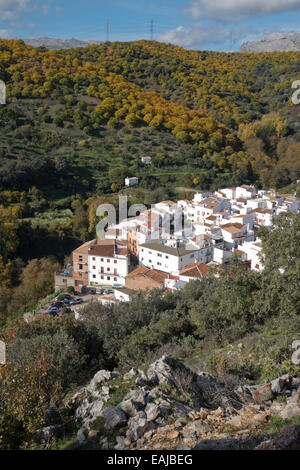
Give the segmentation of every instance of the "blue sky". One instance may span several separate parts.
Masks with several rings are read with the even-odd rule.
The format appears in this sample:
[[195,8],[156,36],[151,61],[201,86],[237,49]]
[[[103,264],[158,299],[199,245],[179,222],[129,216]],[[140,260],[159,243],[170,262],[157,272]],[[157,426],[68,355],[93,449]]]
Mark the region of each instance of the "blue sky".
[[109,19],[110,31],[109,39],[124,41],[150,38],[150,20],[154,22],[154,39],[179,45],[187,48],[229,51],[231,47],[231,33],[233,40],[233,50],[238,50],[241,43],[250,40],[256,39],[269,32],[285,32],[300,31],[300,0],[106,0],[0,0],[0,37],[19,37],[24,38],[45,36],[65,39],[71,37],[82,39],[107,40],[107,23]]

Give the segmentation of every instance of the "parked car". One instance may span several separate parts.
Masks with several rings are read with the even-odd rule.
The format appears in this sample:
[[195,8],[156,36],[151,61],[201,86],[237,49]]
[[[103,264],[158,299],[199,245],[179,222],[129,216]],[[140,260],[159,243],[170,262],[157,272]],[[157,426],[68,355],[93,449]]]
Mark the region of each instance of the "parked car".
[[78,297],[74,297],[76,298],[71,299],[69,303],[69,305],[73,305],[80,304],[83,302],[82,298]]
[[94,288],[89,288],[89,294],[93,294],[92,295],[96,294],[96,289]]
[[50,309],[51,308],[62,308],[64,306],[64,302],[60,301],[55,301],[57,302],[52,302],[51,305]]
[[59,313],[60,309],[61,308],[55,307],[50,307],[47,311],[48,314],[52,314],[57,313],[55,314]]
[[66,299],[70,300],[74,297],[72,295],[68,294],[63,294],[64,299]]

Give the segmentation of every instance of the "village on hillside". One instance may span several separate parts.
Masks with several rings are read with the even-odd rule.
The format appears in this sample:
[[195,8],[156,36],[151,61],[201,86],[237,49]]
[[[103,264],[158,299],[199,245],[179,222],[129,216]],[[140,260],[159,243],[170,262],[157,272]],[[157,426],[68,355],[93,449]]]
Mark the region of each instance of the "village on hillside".
[[274,191],[256,190],[253,186],[243,185],[224,189],[213,192],[197,193],[192,200],[166,201],[159,202],[137,216],[123,220],[119,224],[109,226],[103,239],[95,239],[85,243],[73,252],[73,265],[67,269],[55,274],[55,289],[73,287],[78,293],[89,287],[92,292],[108,294],[101,299],[104,304],[130,300],[136,291],[143,290],[151,290],[157,288],[168,291],[181,290],[188,282],[207,276],[211,267],[228,263],[232,257],[250,269],[261,271],[263,267],[261,240],[257,237],[257,229],[261,226],[270,228],[280,213],[289,211],[295,213],[299,212],[299,199],[293,195],[281,195]]

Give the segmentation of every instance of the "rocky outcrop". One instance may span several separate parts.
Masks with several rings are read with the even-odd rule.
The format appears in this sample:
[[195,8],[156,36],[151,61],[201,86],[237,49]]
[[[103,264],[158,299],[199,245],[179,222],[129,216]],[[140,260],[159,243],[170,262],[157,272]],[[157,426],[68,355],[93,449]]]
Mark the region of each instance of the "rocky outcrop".
[[251,42],[247,42],[241,45],[240,52],[248,52],[252,53],[263,52],[289,51],[300,51],[300,33],[272,33],[263,36],[260,40],[255,41]]
[[[291,376],[285,375],[274,380],[257,385],[242,385],[233,390],[209,374],[202,372],[194,373],[183,364],[169,356],[164,356],[151,364],[146,371],[132,369],[124,375],[114,372],[104,370],[98,371],[87,385],[78,389],[74,395],[65,402],[65,407],[81,425],[77,435],[77,443],[80,448],[85,448],[91,439],[98,442],[99,448],[120,450],[125,449],[194,449],[198,450],[213,449],[254,449],[264,445],[275,446],[277,441],[272,436],[266,435],[266,426],[272,415],[286,420],[300,415],[300,379],[293,380]],[[62,432],[59,411],[53,408],[48,410],[48,423],[52,422],[54,426],[42,429],[36,436],[36,442],[47,443]]]
[[119,407],[109,406],[103,410],[100,414],[100,416],[104,418],[105,422],[105,427],[108,429],[116,429],[121,428],[121,427],[126,425],[128,419],[125,414]]
[[292,426],[286,427],[281,430],[274,438],[266,440],[257,446],[254,450],[300,450],[300,427],[296,425]]
[[87,40],[80,40],[73,38],[68,39],[64,40],[55,38],[40,37],[42,38],[34,38],[24,39],[24,43],[30,45],[34,47],[45,47],[51,50],[61,49],[65,49],[81,47],[85,47],[92,44],[99,44],[103,43],[99,41]]
[[40,444],[44,445],[50,443],[50,441],[54,438],[59,438],[63,436],[65,431],[65,427],[62,423],[61,425],[53,425],[44,427],[38,430],[33,434],[32,438],[32,442],[36,444]]

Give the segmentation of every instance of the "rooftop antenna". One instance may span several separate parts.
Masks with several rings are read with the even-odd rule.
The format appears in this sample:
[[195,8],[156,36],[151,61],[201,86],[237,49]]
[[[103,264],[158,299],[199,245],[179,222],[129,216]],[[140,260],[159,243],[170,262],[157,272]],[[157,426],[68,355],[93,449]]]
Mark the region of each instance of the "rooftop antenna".
[[151,19],[150,24],[150,40],[153,41],[154,24],[154,23],[153,19]]

